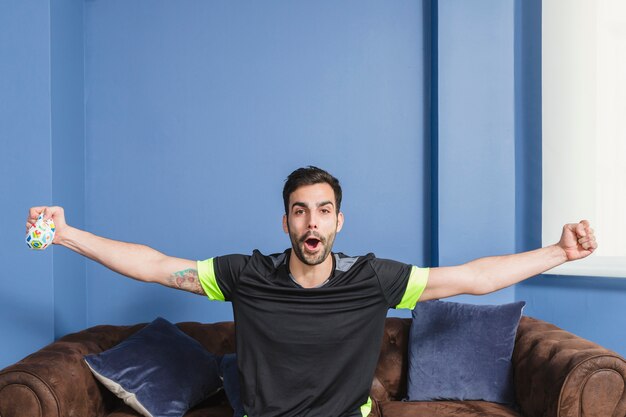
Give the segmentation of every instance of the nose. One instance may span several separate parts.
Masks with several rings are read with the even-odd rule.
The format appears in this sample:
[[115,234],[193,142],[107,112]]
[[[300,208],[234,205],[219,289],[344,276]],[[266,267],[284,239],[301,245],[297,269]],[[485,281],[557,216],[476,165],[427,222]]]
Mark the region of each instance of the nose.
[[308,221],[308,228],[309,230],[313,230],[318,228],[318,220],[315,214],[313,213],[312,212],[309,216]]

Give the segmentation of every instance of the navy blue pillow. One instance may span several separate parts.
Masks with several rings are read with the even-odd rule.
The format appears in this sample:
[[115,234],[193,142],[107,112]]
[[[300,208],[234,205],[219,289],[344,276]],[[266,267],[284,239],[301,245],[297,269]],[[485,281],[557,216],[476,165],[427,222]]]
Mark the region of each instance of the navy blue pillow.
[[233,417],[244,417],[245,413],[241,402],[239,373],[236,354],[233,353],[224,355],[220,364],[220,375],[222,376],[224,389],[229,402],[234,411]]
[[517,329],[525,302],[518,302],[501,305],[476,305],[435,300],[418,303],[412,313],[413,321],[410,329],[408,367],[408,401],[463,400],[481,400],[506,404],[514,404],[514,395],[511,360]]
[[222,385],[219,375],[219,366],[216,356],[208,352],[200,343],[183,332],[170,322],[160,317],[116,346],[102,353],[85,356],[85,360],[95,377],[117,396],[142,415],[148,417],[179,417],[184,415],[187,410],[220,389]]

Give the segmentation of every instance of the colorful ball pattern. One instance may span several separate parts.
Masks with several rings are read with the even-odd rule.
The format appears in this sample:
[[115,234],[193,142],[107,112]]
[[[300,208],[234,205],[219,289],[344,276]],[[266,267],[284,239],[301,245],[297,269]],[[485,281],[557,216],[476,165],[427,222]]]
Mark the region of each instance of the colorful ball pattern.
[[43,213],[38,218],[35,225],[30,228],[26,236],[26,243],[29,248],[36,250],[42,250],[48,247],[53,241],[55,233],[55,224],[51,219],[45,220],[43,218]]

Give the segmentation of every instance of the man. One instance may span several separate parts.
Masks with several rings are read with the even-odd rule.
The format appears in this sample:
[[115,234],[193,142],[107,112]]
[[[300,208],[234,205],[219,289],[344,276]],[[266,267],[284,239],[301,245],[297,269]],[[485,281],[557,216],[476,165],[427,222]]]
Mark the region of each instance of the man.
[[67,226],[61,207],[35,207],[30,209],[27,227],[33,224],[40,213],[45,209],[45,218],[53,218],[57,228],[54,241],[96,261],[119,273],[142,281],[153,282],[207,296],[211,300],[232,301],[236,327],[238,363],[242,378],[242,398],[248,417],[283,416],[353,417],[369,414],[371,404],[368,395],[381,344],[386,313],[389,308],[413,308],[418,300],[438,299],[459,294],[486,294],[514,284],[565,262],[586,257],[597,248],[593,231],[587,221],[564,225],[561,239],[557,244],[520,254],[479,259],[460,266],[435,268],[420,268],[394,261],[378,259],[372,254],[356,257],[331,252],[335,237],[343,226],[344,216],[340,209],[342,193],[338,180],[325,171],[315,167],[305,167],[290,173],[283,190],[284,205],[283,229],[290,237],[292,247],[281,254],[266,256],[257,251],[250,255],[228,255],[197,262],[167,256],[146,246],[110,240]]

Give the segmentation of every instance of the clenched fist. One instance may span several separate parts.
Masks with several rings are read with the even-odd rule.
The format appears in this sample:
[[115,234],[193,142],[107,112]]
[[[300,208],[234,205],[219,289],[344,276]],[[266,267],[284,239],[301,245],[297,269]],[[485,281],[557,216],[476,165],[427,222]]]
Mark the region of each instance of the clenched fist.
[[30,208],[27,219],[26,226],[26,232],[28,233],[29,229],[36,223],[37,219],[42,212],[44,212],[44,219],[52,219],[56,228],[56,233],[52,243],[54,244],[58,243],[59,236],[68,225],[65,220],[64,211],[62,207],[54,206],[50,207],[44,206],[39,207],[34,207]]
[[584,258],[591,254],[597,248],[597,244],[594,232],[587,220],[583,220],[578,223],[566,224],[563,229],[560,241],[557,245],[563,249],[566,255],[568,261],[570,261]]

